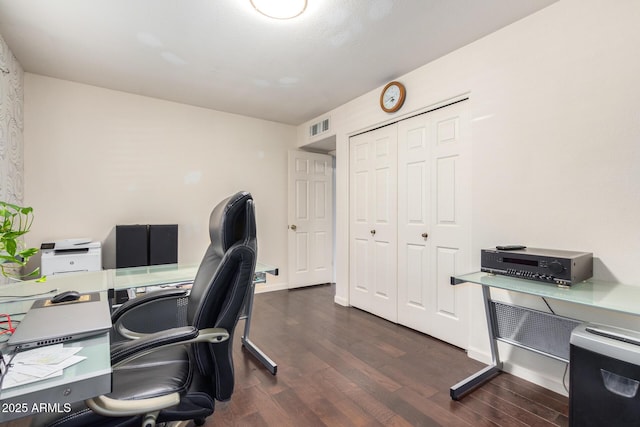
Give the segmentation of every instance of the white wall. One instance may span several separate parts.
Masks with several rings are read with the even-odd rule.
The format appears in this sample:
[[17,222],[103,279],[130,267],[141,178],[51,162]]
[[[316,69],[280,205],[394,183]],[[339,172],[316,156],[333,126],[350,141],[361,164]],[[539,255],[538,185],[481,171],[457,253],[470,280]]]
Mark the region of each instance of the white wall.
[[287,150],[295,144],[295,128],[291,126],[89,86],[27,73],[25,77],[25,202],[34,207],[36,219],[28,239],[30,244],[39,246],[41,242],[74,237],[88,237],[104,241],[116,224],[175,223],[179,224],[179,263],[198,263],[208,243],[208,220],[210,212],[218,201],[239,190],[251,191],[256,203],[260,261],[279,266],[282,275],[269,280],[267,287],[283,287],[286,283],[287,241],[287,181]]
[[[472,246],[476,256],[474,269],[479,270],[479,249],[506,243],[521,243],[529,246],[588,251],[595,253],[595,278],[638,284],[638,257],[640,253],[640,89],[640,28],[637,24],[640,1],[563,0],[535,14],[397,79],[408,88],[405,106],[393,116],[382,112],[378,103],[381,87],[323,115],[330,115],[337,140],[337,284],[335,300],[341,304],[349,304],[348,291],[348,137],[357,131],[395,120],[461,94],[468,93],[472,120],[473,170]],[[560,392],[564,364],[522,351],[501,347],[501,353],[510,371]],[[487,361],[488,348],[479,289],[474,288],[470,356]],[[557,305],[557,313],[640,328],[638,319],[567,305]],[[298,127],[298,146],[306,145],[308,126],[313,120]],[[536,299],[527,304],[541,304]]]

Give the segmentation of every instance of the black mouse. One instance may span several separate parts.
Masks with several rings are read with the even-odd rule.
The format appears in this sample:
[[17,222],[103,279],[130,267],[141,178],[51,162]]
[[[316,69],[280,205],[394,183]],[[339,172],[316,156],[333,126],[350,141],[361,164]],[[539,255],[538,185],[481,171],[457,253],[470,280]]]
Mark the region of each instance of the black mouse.
[[80,295],[80,293],[76,291],[66,291],[56,295],[52,298],[51,299],[51,303],[55,304],[65,302],[75,301],[79,299]]

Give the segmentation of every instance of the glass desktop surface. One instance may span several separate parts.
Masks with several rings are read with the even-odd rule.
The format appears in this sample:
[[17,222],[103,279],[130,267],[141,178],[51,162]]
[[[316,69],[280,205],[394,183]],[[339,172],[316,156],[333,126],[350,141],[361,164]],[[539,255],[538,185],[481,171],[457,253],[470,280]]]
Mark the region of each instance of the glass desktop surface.
[[196,275],[198,264],[165,264],[161,265],[121,268],[110,270],[113,288],[117,290],[160,285],[173,285],[192,281]]
[[[167,264],[161,265],[103,270],[92,272],[80,272],[48,276],[45,282],[38,282],[37,279],[0,285],[0,304],[15,301],[49,298],[63,291],[73,290],[84,293],[113,289],[117,290],[150,286],[173,285],[192,281],[195,277],[199,264]],[[267,274],[277,274],[277,267],[257,262],[255,272],[256,276]]]
[[457,282],[468,282],[490,287],[529,294],[593,307],[602,308],[627,314],[640,315],[640,286],[608,282],[591,279],[566,287],[562,287],[552,284],[481,272],[475,272],[454,277]]
[[[192,282],[196,275],[199,264],[166,264],[162,265],[124,268],[109,270],[112,275],[112,288],[118,290],[150,286],[173,285]],[[277,274],[277,268],[270,265],[257,262],[255,272],[256,275],[265,274]]]
[[49,298],[63,291],[73,290],[83,293],[108,290],[111,283],[108,272],[110,270],[103,270],[92,272],[77,272],[73,273],[47,276],[45,282],[38,282],[37,279],[18,282],[13,282],[8,284],[0,285],[0,304],[5,302]]

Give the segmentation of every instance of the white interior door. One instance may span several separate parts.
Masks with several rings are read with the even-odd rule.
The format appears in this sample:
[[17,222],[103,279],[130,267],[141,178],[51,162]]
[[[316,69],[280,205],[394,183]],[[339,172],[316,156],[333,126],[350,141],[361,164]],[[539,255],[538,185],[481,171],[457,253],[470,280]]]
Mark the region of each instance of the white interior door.
[[466,112],[466,101],[442,109],[399,122],[398,139],[399,182],[398,197],[398,322],[402,324],[466,349],[469,341],[468,293],[467,286],[450,286],[450,276],[468,271],[470,246],[471,175],[470,166],[470,145]]
[[396,199],[397,177],[397,125],[392,125],[350,138],[350,304],[396,323],[397,319],[397,273],[396,269],[397,249],[397,203]]
[[300,151],[289,151],[288,168],[288,218],[289,288],[307,286],[331,282],[333,277],[333,228],[332,159],[329,155]]

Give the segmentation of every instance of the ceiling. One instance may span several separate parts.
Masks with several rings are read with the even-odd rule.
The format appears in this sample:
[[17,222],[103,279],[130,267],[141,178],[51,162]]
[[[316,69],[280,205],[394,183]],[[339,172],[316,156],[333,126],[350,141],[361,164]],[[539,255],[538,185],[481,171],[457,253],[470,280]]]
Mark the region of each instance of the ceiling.
[[0,33],[26,72],[47,76],[289,124],[297,125],[316,117],[433,60],[553,3],[558,0],[309,0],[306,12],[294,20],[272,20],[255,11],[247,0],[0,0]]

